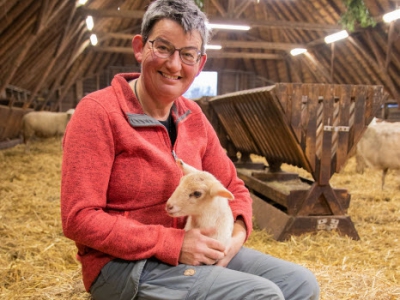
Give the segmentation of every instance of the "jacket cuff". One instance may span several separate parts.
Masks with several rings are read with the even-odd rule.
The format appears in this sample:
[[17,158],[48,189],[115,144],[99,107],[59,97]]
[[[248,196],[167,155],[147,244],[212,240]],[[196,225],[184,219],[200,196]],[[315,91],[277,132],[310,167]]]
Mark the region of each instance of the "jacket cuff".
[[184,229],[168,228],[164,228],[162,233],[160,239],[162,239],[159,244],[160,246],[156,254],[156,258],[166,263],[174,266],[179,264],[179,258],[182,246],[185,233]]

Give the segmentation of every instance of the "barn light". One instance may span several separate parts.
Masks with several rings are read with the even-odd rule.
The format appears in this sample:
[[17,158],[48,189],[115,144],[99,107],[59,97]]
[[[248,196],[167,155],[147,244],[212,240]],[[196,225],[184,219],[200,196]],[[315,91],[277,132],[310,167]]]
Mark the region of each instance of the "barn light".
[[90,37],[91,44],[94,46],[97,45],[98,41],[96,34],[92,34]]
[[400,18],[400,9],[397,9],[397,10],[387,13],[384,15],[383,16],[383,21],[387,23],[389,23],[395,20]]
[[76,7],[82,6],[86,4],[87,0],[78,0],[76,3]]
[[325,43],[329,44],[334,42],[348,37],[349,36],[346,30],[342,30],[344,31],[341,31],[331,35],[325,37]]
[[246,31],[250,29],[250,26],[246,25],[238,25],[220,24],[209,23],[208,22],[207,27],[214,29],[218,29],[235,30],[241,30]]
[[86,21],[86,25],[89,31],[91,31],[93,29],[94,25],[93,17],[91,16],[87,16]]
[[219,50],[223,47],[220,45],[206,45],[206,47],[204,48],[211,50]]
[[291,50],[290,53],[293,57],[294,56],[305,53],[306,51],[307,53],[307,49],[303,48],[295,48]]

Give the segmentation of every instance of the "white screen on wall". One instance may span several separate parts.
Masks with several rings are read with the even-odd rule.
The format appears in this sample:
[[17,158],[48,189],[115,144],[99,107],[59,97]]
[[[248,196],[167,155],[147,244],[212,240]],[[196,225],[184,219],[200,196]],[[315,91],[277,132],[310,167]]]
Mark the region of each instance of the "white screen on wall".
[[200,98],[204,96],[217,96],[217,90],[218,72],[204,71],[197,76],[189,89],[188,89],[183,96],[190,99],[196,99]]

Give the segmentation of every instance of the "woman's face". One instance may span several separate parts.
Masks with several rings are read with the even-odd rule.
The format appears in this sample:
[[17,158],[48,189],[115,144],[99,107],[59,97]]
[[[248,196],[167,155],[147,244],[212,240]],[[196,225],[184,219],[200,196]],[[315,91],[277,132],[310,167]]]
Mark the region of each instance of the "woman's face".
[[[190,33],[185,33],[179,24],[169,19],[162,19],[155,24],[145,44],[136,36],[133,41],[133,46],[136,59],[141,65],[142,86],[144,83],[145,93],[154,100],[163,101],[169,103],[186,92],[196,77],[202,70],[206,60],[206,55],[202,56],[199,61],[192,65],[188,65],[182,62],[178,51],[175,51],[169,58],[161,58],[155,55],[152,49],[153,46],[151,42],[157,38],[178,49],[185,47],[194,47],[201,50],[202,40],[199,32],[195,31]],[[138,44],[142,46],[137,48]]]

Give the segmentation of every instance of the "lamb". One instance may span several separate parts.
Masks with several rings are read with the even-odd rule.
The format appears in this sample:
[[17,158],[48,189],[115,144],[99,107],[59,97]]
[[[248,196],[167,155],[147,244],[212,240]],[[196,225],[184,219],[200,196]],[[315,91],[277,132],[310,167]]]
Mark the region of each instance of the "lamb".
[[400,169],[400,123],[394,122],[374,122],[369,125],[360,141],[357,143],[357,172],[361,173],[363,172],[362,163],[364,162],[369,167],[382,170],[382,179],[381,188],[384,189],[385,178],[389,169]]
[[187,231],[193,228],[208,228],[212,227],[216,228],[215,234],[211,237],[216,239],[226,245],[228,244],[231,238],[234,223],[233,216],[228,200],[234,200],[233,194],[224,187],[221,182],[216,179],[213,175],[208,172],[199,170],[186,164],[182,160],[177,159],[177,164],[182,170],[184,175],[175,191],[168,200],[165,208],[168,214],[173,217],[179,217],[188,216],[186,224],[184,229]]
[[45,138],[58,136],[61,137],[64,135],[67,124],[71,117],[74,112],[74,109],[70,109],[65,112],[58,112],[38,111],[30,112],[24,115],[22,119],[22,128],[23,140],[25,144],[25,151],[29,153],[29,143],[31,139],[34,135]]

